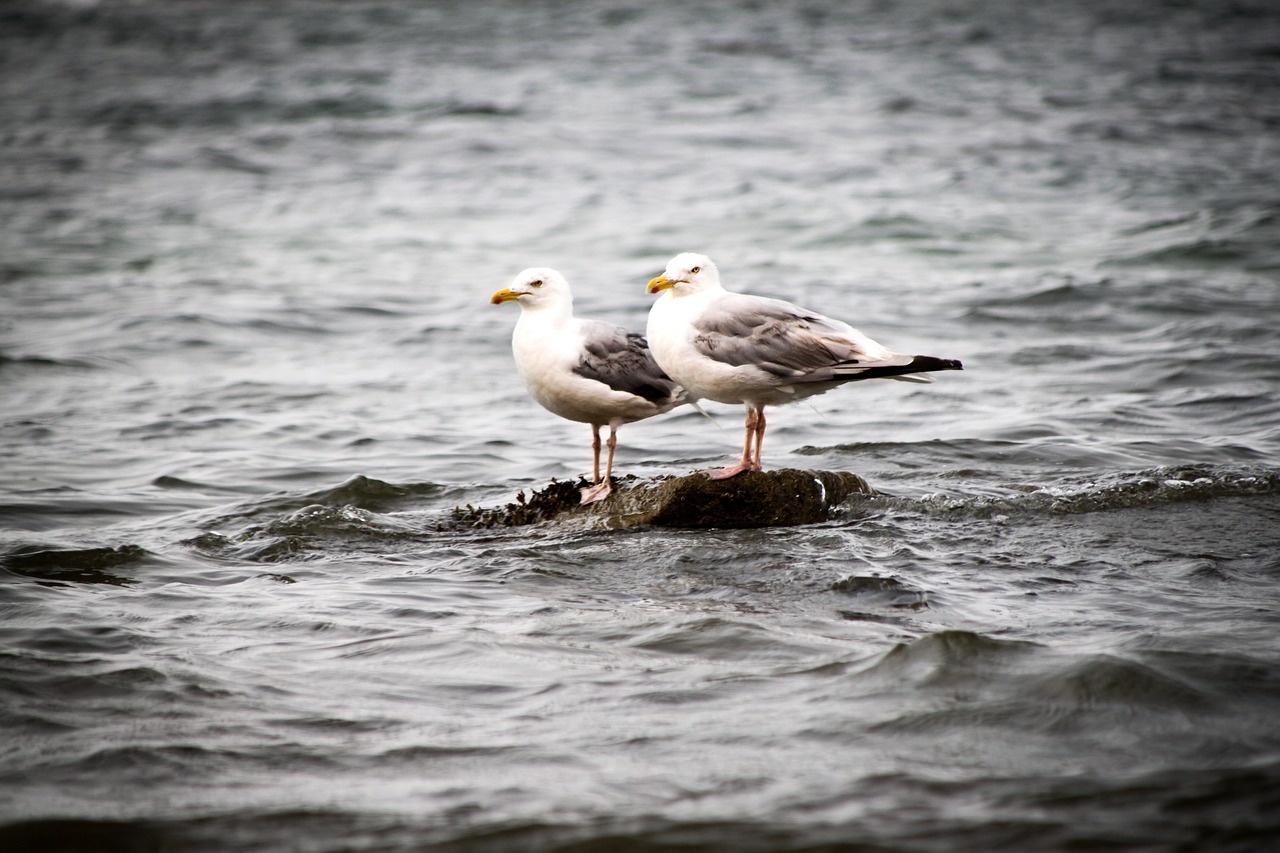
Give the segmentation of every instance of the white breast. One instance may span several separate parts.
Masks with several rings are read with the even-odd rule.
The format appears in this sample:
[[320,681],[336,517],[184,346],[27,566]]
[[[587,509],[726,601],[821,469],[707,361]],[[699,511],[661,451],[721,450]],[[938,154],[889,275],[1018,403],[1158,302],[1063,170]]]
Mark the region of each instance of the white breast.
[[678,383],[697,397],[724,403],[740,403],[752,396],[751,391],[760,389],[762,381],[768,384],[763,372],[752,366],[735,367],[723,364],[701,354],[692,344],[696,334],[693,323],[711,304],[717,294],[703,293],[677,297],[668,292],[663,294],[654,304],[649,315],[647,333],[650,349],[658,365]]
[[513,350],[518,372],[532,398],[545,409],[567,420],[595,424],[628,423],[658,414],[663,410],[646,399],[629,393],[613,390],[603,383],[580,375],[574,371],[584,354],[583,338],[578,319],[554,320],[539,312],[522,312],[513,334]]

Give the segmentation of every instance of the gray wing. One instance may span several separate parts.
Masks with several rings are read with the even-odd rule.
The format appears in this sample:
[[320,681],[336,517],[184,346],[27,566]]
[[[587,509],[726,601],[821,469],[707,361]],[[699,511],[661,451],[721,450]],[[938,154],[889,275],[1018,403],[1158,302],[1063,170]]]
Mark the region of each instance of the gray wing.
[[847,325],[783,301],[729,293],[695,320],[694,346],[705,356],[732,366],[752,365],[777,378],[795,382],[826,381],[843,378],[872,366],[884,366],[901,358]]
[[602,321],[582,321],[581,327],[584,337],[584,354],[573,370],[578,375],[603,383],[613,390],[639,396],[657,405],[686,400],[685,391],[662,371],[651,356],[646,339],[641,335]]

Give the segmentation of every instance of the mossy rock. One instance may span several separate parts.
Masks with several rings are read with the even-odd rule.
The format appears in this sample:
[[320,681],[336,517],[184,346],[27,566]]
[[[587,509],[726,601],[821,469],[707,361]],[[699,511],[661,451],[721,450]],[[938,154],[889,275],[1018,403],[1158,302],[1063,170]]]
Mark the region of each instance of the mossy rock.
[[862,477],[848,472],[783,470],[748,472],[726,480],[712,480],[699,473],[651,480],[614,479],[614,492],[605,500],[584,506],[578,505],[580,484],[554,482],[526,499],[522,491],[516,501],[501,508],[459,508],[454,510],[454,522],[469,527],[508,527],[552,520],[581,523],[591,527],[623,528],[645,525],[676,528],[753,528],[810,524],[828,520],[835,508],[852,496],[877,494]]

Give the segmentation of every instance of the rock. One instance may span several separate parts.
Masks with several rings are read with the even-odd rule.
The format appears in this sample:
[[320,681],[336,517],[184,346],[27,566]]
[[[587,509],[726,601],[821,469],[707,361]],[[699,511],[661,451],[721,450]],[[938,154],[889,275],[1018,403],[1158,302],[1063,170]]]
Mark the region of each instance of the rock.
[[848,472],[785,470],[748,472],[727,480],[714,481],[701,474],[643,480],[628,477],[614,482],[615,492],[605,500],[585,506],[578,505],[580,484],[554,482],[526,499],[522,491],[514,503],[501,508],[455,508],[454,521],[461,526],[478,527],[515,526],[551,520],[583,524],[589,527],[623,528],[644,525],[678,528],[753,528],[817,523],[829,519],[833,510],[851,496],[877,494],[862,477]]

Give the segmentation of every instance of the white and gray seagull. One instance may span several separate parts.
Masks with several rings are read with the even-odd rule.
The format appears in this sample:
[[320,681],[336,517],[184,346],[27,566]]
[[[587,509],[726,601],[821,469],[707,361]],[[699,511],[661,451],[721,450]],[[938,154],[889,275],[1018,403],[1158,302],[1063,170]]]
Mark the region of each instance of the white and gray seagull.
[[[492,294],[492,305],[515,300],[522,310],[511,339],[516,368],[534,401],[561,418],[589,424],[592,430],[593,485],[582,490],[581,504],[602,500],[612,492],[610,482],[619,426],[661,414],[693,399],[657,366],[642,335],[603,321],[573,317],[572,296],[567,280],[553,268],[530,268],[519,273],[508,287]],[[609,425],[605,473],[600,475],[601,426]]]
[[746,405],[746,432],[741,460],[736,464],[703,472],[713,479],[725,479],[747,471],[762,471],[761,450],[766,424],[764,407],[794,402],[824,392],[848,382],[876,378],[928,383],[929,378],[913,375],[924,372],[963,369],[959,360],[895,353],[845,323],[778,299],[731,292],[722,286],[717,266],[705,255],[684,252],[672,258],[664,273],[648,282],[648,293],[662,293],[650,310],[646,334],[657,365],[693,396],[724,403],[741,403]]

